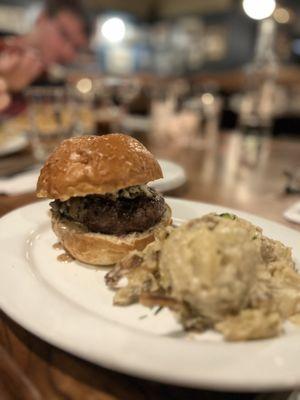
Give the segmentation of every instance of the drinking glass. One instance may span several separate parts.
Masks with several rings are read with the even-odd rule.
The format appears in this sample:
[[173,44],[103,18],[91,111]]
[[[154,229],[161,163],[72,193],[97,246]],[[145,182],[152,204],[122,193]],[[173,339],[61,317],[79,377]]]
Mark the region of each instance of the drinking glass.
[[35,87],[27,90],[26,95],[28,106],[30,125],[28,132],[28,138],[31,144],[34,157],[38,162],[43,163],[49,155],[63,140],[72,136],[74,132],[74,110],[73,103],[66,88],[62,87]]

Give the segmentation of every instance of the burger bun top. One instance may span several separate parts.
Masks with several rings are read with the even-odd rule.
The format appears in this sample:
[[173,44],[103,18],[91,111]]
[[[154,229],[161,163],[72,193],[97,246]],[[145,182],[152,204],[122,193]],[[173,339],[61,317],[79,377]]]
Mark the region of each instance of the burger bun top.
[[163,177],[162,172],[159,164],[152,154],[137,140],[129,136],[121,134],[110,134],[101,136],[83,136],[64,140],[48,158],[40,173],[36,191],[37,197],[57,199],[65,201],[71,197],[93,194],[100,194],[113,193],[126,187],[144,184]]

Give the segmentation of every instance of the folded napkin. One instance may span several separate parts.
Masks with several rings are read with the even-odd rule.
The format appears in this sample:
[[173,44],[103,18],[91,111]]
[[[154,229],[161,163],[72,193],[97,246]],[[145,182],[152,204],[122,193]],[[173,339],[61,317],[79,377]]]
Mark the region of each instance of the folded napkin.
[[283,214],[286,219],[292,222],[300,224],[300,201],[298,201],[286,210],[285,210]]
[[12,177],[6,178],[0,178],[0,193],[10,195],[15,195],[23,193],[35,191],[36,185],[40,170],[38,169],[35,169],[28,171],[17,174]]

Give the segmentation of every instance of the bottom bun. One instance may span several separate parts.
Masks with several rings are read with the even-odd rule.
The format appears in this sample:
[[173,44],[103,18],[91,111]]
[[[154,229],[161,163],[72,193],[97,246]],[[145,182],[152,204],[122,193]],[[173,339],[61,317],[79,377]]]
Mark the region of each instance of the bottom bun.
[[144,232],[136,232],[120,236],[97,233],[90,232],[82,225],[62,217],[58,213],[52,212],[52,228],[62,245],[69,254],[76,259],[87,264],[98,265],[109,265],[117,263],[132,250],[142,250],[148,244],[154,240],[156,235],[164,228],[171,223],[171,211],[168,205],[159,223]]

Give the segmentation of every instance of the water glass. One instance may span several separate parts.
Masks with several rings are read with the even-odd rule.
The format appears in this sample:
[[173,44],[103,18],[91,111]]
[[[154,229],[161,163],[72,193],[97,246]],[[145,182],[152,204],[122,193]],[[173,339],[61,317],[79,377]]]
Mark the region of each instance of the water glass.
[[63,140],[72,136],[74,132],[74,108],[72,100],[65,87],[36,87],[28,89],[26,96],[28,103],[28,107],[30,126],[28,133],[28,138],[30,142],[35,159],[39,162],[43,163],[49,155]]

